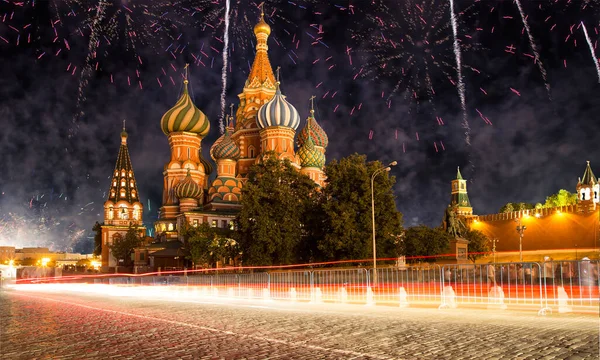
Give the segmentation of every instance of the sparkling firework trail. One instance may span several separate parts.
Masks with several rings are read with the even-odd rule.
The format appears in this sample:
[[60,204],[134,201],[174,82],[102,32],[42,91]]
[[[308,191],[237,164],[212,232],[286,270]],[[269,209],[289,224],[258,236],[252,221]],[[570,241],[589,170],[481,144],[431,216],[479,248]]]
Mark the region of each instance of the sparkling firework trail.
[[225,18],[224,33],[224,47],[223,56],[222,79],[221,106],[221,115],[219,121],[219,128],[222,135],[225,129],[224,125],[224,121],[226,102],[227,71],[228,65],[228,52],[229,36],[230,14],[230,0],[226,0]]
[[547,79],[547,74],[539,55],[535,42],[531,33],[530,28],[523,10],[520,0],[514,0],[517,6],[522,20],[526,31],[528,36],[529,42],[535,57],[535,62],[538,66],[543,78],[548,94],[551,100],[550,85]]
[[450,13],[454,40],[453,44],[455,57],[456,57],[457,69],[458,82],[457,86],[461,103],[461,107],[463,112],[463,118],[462,125],[465,130],[465,140],[467,145],[471,146],[470,139],[470,127],[467,118],[466,106],[465,87],[463,81],[462,73],[461,54],[457,36],[458,31],[457,28],[457,22],[456,17],[454,11],[454,0],[450,0]]
[[[88,83],[88,80],[94,69],[92,66],[91,61],[96,55],[99,42],[98,39],[99,29],[105,15],[106,9],[106,0],[101,0],[98,4],[95,17],[91,27],[91,32],[88,44],[88,53],[85,61],[85,65],[80,77],[77,102],[76,107],[76,112],[73,121],[74,127],[80,115],[82,115],[81,108],[85,100],[84,91]],[[75,128],[72,128],[69,136],[73,136],[76,131]]]
[[585,25],[582,20],[581,24],[590,50],[590,52],[595,65],[598,77],[600,84],[600,66],[599,61],[596,57],[593,45],[590,38]]

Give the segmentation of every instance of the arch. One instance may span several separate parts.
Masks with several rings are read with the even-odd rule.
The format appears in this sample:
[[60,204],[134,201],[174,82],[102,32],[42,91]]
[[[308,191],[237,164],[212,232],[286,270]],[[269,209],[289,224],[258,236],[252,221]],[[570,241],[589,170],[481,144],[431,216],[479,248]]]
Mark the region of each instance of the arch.
[[119,219],[123,220],[127,220],[129,217],[129,212],[127,206],[123,204],[120,204],[118,208],[118,213]]
[[133,219],[136,220],[140,220],[141,216],[140,206],[136,204],[133,208]]
[[111,220],[114,218],[114,208],[111,204],[111,206],[109,206],[108,211],[108,219]]
[[249,145],[247,149],[248,149],[247,152],[249,158],[254,158],[255,156],[255,147],[253,145]]
[[121,177],[125,177],[126,175],[126,173],[124,169],[122,169],[121,172]]

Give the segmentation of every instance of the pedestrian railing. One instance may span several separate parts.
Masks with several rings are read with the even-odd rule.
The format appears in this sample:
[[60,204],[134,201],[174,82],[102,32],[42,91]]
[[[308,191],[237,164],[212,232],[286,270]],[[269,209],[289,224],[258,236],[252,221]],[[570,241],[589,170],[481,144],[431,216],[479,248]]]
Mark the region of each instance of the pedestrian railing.
[[246,273],[191,273],[167,275],[118,276],[95,278],[94,283],[121,286],[140,286],[146,289],[154,289],[160,294],[170,293],[183,296],[203,296],[244,299],[270,299],[318,303],[325,302],[335,303],[380,304],[398,306],[408,306],[412,304],[437,305],[441,308],[452,308],[462,306],[472,306],[497,309],[535,309],[540,313],[582,311],[600,313],[600,293],[599,261],[582,260],[578,261],[558,261],[511,263],[462,264],[391,267],[372,269],[357,268],[349,269],[320,269]]

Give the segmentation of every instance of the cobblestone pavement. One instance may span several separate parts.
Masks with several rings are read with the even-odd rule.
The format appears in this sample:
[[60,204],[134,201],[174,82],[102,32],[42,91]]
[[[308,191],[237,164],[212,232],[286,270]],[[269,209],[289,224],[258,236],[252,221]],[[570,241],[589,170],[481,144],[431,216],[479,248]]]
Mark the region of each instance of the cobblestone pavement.
[[213,299],[197,300],[162,300],[73,293],[43,293],[30,291],[0,290],[0,359],[308,359],[599,359],[599,325],[597,316],[567,314],[540,316],[532,313],[491,310],[393,308],[381,306],[337,305],[319,305],[279,302],[250,302]]

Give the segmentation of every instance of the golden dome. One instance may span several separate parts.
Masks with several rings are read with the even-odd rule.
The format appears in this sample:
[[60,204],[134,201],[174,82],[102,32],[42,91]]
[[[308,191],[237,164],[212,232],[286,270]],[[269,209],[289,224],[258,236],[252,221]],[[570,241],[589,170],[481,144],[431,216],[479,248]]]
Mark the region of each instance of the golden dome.
[[259,22],[255,25],[254,30],[255,35],[258,36],[259,33],[265,33],[268,37],[271,33],[271,29],[269,25],[264,21],[264,13],[261,13],[261,17]]

